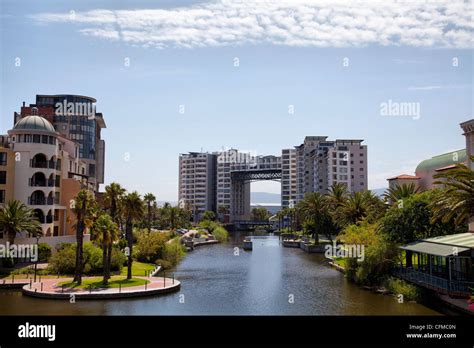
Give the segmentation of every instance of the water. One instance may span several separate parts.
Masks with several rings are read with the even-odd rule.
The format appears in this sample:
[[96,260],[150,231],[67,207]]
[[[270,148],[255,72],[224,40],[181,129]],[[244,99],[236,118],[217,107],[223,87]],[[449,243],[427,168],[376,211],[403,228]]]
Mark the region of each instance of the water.
[[176,293],[155,297],[121,300],[95,301],[78,301],[73,304],[66,301],[35,299],[23,296],[19,290],[0,291],[0,315],[7,315],[433,315],[440,314],[422,305],[414,303],[399,304],[395,297],[376,294],[362,289],[347,281],[341,273],[329,267],[324,259],[323,255],[304,253],[301,249],[284,248],[279,244],[278,236],[254,236],[253,251],[245,251],[240,248],[238,257],[234,253],[234,247],[241,246],[243,234],[233,234],[229,243],[198,247],[195,251],[189,253],[174,271],[176,278],[182,282],[181,290]]

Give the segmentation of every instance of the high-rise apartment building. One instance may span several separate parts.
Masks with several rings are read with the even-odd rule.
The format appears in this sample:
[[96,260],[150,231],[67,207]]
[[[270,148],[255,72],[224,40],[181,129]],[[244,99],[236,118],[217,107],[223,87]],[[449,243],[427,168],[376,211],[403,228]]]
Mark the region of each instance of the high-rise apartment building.
[[36,103],[26,106],[24,102],[19,113],[14,112],[14,125],[23,117],[31,115],[36,115],[41,116],[49,121],[53,126],[56,131],[66,138],[75,141],[79,146],[79,157],[86,165],[86,175],[89,182],[95,186],[95,190],[98,190],[99,184],[104,183],[105,151],[105,143],[101,136],[101,130],[106,127],[102,113],[96,112],[96,99],[87,96],[73,95],[64,95],[36,95]]
[[297,198],[297,167],[296,163],[297,159],[296,154],[296,149],[283,149],[281,159],[282,164],[281,168],[282,172],[281,187],[281,202],[282,206],[289,206],[291,202],[295,202]]
[[[282,206],[287,206],[292,199],[296,203],[304,198],[305,193],[310,192],[315,192],[328,193],[331,186],[335,183],[341,183],[347,186],[347,192],[356,192],[367,190],[368,186],[367,163],[367,146],[362,144],[362,140],[340,140],[330,141],[324,136],[308,136],[301,145],[295,147],[294,152],[295,160],[289,163],[289,170],[296,173],[296,178],[288,183],[296,188],[296,192],[291,194],[291,199],[286,188],[287,183],[284,166],[282,169]],[[288,156],[288,150],[284,150],[283,156]]]
[[[249,220],[250,216],[250,182],[261,180],[281,180],[281,206],[286,207],[295,204],[302,199],[307,192],[317,192],[328,193],[333,183],[341,183],[345,185],[348,192],[355,192],[367,190],[368,186],[367,167],[367,146],[362,144],[362,140],[343,139],[331,141],[325,136],[307,136],[302,144],[291,149],[283,149],[280,156],[258,156],[232,149],[213,153],[191,153],[184,155],[180,155],[179,199],[182,206],[192,207],[196,220],[206,210],[214,210],[223,221]],[[198,174],[196,165],[196,161],[200,162],[199,185],[196,180]]]
[[202,215],[205,211],[216,211],[216,165],[217,155],[208,153],[192,152],[186,154],[181,154],[179,158],[179,203],[181,207],[191,210],[195,221],[199,220]]

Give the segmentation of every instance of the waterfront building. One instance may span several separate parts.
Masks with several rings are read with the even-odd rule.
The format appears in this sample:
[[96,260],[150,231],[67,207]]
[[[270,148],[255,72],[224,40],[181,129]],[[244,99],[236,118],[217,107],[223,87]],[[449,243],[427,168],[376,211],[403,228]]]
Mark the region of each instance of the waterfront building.
[[87,163],[79,158],[79,144],[61,135],[46,118],[36,115],[29,115],[21,118],[3,139],[0,158],[7,159],[1,163],[6,165],[6,183],[2,203],[14,199],[22,202],[33,210],[41,223],[43,236],[48,237],[54,237],[74,235],[75,216],[71,210],[71,202],[80,190],[84,188],[93,191],[95,187],[94,182],[89,182],[86,174]]
[[198,221],[205,211],[216,211],[216,167],[217,155],[208,153],[191,152],[187,154],[181,154],[179,158],[179,205],[184,208],[193,212],[193,221]]
[[470,158],[474,153],[474,118],[460,124],[461,127],[466,140],[466,148],[434,156],[419,163],[415,170],[415,175],[404,174],[387,179],[389,182],[389,187],[394,187],[397,185],[401,185],[413,183],[421,190],[427,190],[439,187],[439,185],[435,185],[434,175],[440,172],[454,168],[456,164],[463,163],[474,169],[474,165]]
[[453,297],[469,297],[472,292],[472,287],[474,283],[474,233],[465,233],[436,237],[420,240],[400,247],[404,252],[405,262],[401,263],[395,272],[399,277],[423,287],[434,290],[442,294],[446,294]]
[[296,149],[282,149],[282,170],[281,193],[281,206],[288,206],[291,202],[295,202],[297,198],[297,168],[296,163],[297,159],[296,154]]
[[[281,207],[291,206],[301,200],[307,192],[318,192],[327,193],[332,183],[343,183],[346,187],[348,192],[356,192],[366,190],[368,186],[367,171],[367,146],[362,144],[362,140],[355,140],[345,139],[330,141],[324,136],[307,136],[302,144],[291,149],[283,149],[280,156],[257,156],[250,153],[232,149],[209,153],[203,153],[191,152],[187,154],[181,154],[179,158],[179,199],[182,206],[192,210],[195,214],[195,221],[206,210],[213,210],[224,222],[231,222],[250,219],[250,182],[260,180],[281,180]],[[196,186],[196,161],[200,161],[199,186]]]
[[[331,186],[336,183],[340,183],[346,186],[348,193],[368,190],[367,152],[367,146],[362,144],[363,140],[343,139],[333,141],[327,140],[326,136],[312,136],[305,138],[304,143],[295,147],[296,159],[296,203],[304,198],[305,193],[310,192],[315,192],[328,193]],[[288,203],[282,199],[282,206],[288,206]]]
[[75,141],[79,146],[79,157],[86,165],[86,172],[89,182],[94,184],[96,192],[99,188],[99,185],[104,183],[105,159],[105,143],[101,136],[101,132],[106,126],[102,113],[96,111],[96,99],[91,97],[77,95],[60,94],[56,95],[36,95],[36,102],[27,106],[24,101],[19,113],[14,112],[14,125],[22,118],[29,115],[38,115],[48,120],[59,134],[68,139]]

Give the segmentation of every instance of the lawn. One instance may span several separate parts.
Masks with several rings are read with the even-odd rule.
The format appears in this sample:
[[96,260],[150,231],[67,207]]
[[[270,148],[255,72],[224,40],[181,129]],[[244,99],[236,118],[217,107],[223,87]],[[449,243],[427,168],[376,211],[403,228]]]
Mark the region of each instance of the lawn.
[[[143,263],[141,262],[133,261],[132,266],[132,276],[146,276],[145,272],[154,270],[156,266],[152,264]],[[125,276],[127,275],[127,266],[124,266],[121,271],[120,275]]]
[[[145,283],[149,284],[151,282],[145,279],[133,278],[129,280],[123,277],[112,277],[109,281],[107,288],[118,288],[120,283],[122,288],[127,287],[145,285]],[[67,288],[88,289],[90,285],[93,288],[104,288],[104,285],[102,283],[103,277],[94,277],[90,278],[83,278],[81,286],[77,286],[75,282],[69,281],[64,282],[57,284],[60,286],[64,286]]]

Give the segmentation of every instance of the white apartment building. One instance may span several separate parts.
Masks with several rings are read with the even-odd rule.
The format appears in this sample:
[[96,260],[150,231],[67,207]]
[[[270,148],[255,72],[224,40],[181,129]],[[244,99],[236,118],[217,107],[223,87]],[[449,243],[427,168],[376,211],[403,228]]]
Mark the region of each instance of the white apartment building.
[[258,156],[232,149],[211,153],[199,153],[191,152],[179,157],[179,198],[181,206],[193,210],[196,221],[205,210],[214,210],[223,221],[249,220],[250,216],[250,182],[260,180],[281,180],[281,204],[283,208],[301,200],[307,192],[318,192],[327,193],[331,185],[336,182],[345,184],[348,192],[366,191],[368,186],[367,173],[367,146],[362,144],[362,140],[343,140],[328,141],[326,136],[307,136],[302,144],[292,149],[283,149],[280,156]]
[[281,206],[288,206],[291,201],[295,202],[297,198],[297,168],[296,164],[297,158],[296,153],[296,149],[283,149],[281,158],[282,164],[281,199]]
[[332,184],[341,183],[346,185],[348,192],[358,192],[368,189],[367,162],[367,146],[362,144],[362,140],[340,139],[342,140],[329,141],[326,136],[306,136],[303,144],[291,149],[282,150],[282,192],[281,197],[282,207],[288,206],[291,201],[295,203],[303,199],[306,192],[315,192],[328,193]]
[[216,211],[216,198],[215,189],[216,163],[217,157],[215,154],[195,152],[191,152],[187,154],[181,154],[179,158],[179,205],[184,208],[191,210],[193,214],[194,221],[199,220],[202,214],[207,210]]

